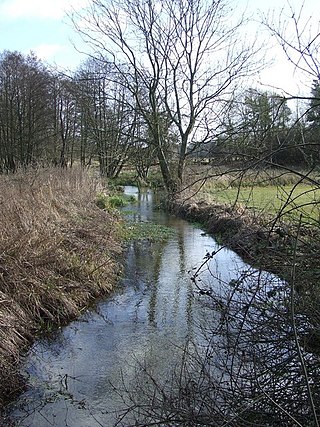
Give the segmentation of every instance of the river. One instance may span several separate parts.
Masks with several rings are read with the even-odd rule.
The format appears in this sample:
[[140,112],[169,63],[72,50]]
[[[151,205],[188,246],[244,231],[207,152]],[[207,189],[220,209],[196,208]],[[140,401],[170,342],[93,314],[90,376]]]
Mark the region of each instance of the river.
[[[10,414],[15,426],[93,427],[118,425],[119,417],[128,402],[123,391],[137,393],[137,373],[148,370],[157,378],[165,379],[170,377],[172,369],[180,359],[186,342],[203,340],[203,330],[199,332],[206,316],[222,320],[208,304],[204,304],[202,296],[206,289],[214,289],[216,294],[221,293],[227,284],[239,283],[239,274],[250,271],[246,276],[247,285],[258,281],[279,286],[280,280],[269,274],[258,272],[246,264],[233,252],[225,248],[221,248],[215,240],[198,227],[155,208],[152,191],[139,193],[137,187],[126,187],[125,192],[137,198],[137,203],[129,206],[127,214],[131,221],[149,221],[174,228],[175,232],[167,241],[153,242],[149,240],[131,242],[126,250],[124,273],[119,285],[112,295],[77,320],[46,338],[36,341],[23,361],[22,372],[28,379],[28,389],[13,406]],[[197,272],[206,257],[209,261]],[[127,421],[120,425],[136,425]],[[196,279],[190,279],[196,271]]]

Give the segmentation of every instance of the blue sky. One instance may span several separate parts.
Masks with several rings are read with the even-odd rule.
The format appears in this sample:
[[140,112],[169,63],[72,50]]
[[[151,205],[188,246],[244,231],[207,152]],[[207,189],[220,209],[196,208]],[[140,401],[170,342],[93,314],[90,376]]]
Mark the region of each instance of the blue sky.
[[[77,53],[73,45],[72,41],[79,47],[79,39],[75,33],[69,20],[65,14],[72,8],[77,10],[86,5],[89,0],[0,0],[0,52],[7,50],[17,50],[25,54],[34,51],[39,58],[64,69],[75,69],[86,56]],[[270,55],[275,61],[274,65],[260,75],[260,79],[267,85],[284,87],[288,90],[296,92],[302,80],[298,75],[292,76],[292,70],[282,55],[280,49],[273,48]],[[242,9],[247,8],[248,12],[255,14],[260,10],[265,13],[269,10],[275,10],[275,16],[278,17],[280,9],[288,5],[288,0],[235,0],[234,3]],[[305,16],[312,16],[319,24],[320,14],[320,0],[305,0]],[[296,9],[300,7],[302,0],[291,0],[290,4]]]
[[25,54],[34,51],[38,57],[52,64],[56,63],[59,66],[65,68],[75,68],[79,63],[83,57],[74,48],[71,40],[76,38],[69,20],[66,15],[66,11],[70,11],[71,7],[78,9],[86,4],[86,0],[0,0],[0,52],[7,50],[16,50]]

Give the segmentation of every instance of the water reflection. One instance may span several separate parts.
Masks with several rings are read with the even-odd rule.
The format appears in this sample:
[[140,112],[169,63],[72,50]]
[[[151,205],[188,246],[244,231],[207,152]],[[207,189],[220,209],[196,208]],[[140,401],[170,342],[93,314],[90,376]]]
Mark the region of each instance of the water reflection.
[[[190,278],[188,271],[202,263],[206,253],[217,252],[197,274],[196,280],[199,287],[210,287],[222,300],[227,284],[238,279],[239,270],[249,270],[237,255],[226,249],[219,250],[218,244],[199,229],[181,220],[153,208],[154,201],[152,191],[140,192],[134,187],[126,187],[126,193],[136,197],[139,204],[128,207],[128,214],[133,221],[150,221],[176,228],[176,235],[165,242],[132,242],[127,249],[124,278],[117,291],[107,300],[99,304],[96,312],[86,313],[82,318],[65,328],[51,340],[39,340],[32,348],[24,364],[25,374],[29,376],[29,389],[14,406],[11,415],[19,426],[83,426],[115,426],[118,412],[124,405],[124,396],[115,388],[124,382],[131,392],[136,392],[137,378],[137,365],[163,379],[170,375],[170,369],[180,357],[187,341],[206,341],[205,327],[209,317],[211,322],[221,323],[222,310],[213,310],[197,297],[196,288]],[[204,328],[200,334],[199,323]],[[144,378],[139,370],[139,379]],[[251,281],[257,281],[252,275]]]

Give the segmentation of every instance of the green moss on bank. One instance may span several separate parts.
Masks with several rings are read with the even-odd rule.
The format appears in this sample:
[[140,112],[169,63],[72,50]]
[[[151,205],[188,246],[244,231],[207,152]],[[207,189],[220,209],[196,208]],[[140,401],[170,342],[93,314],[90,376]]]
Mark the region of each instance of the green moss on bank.
[[135,203],[136,201],[135,197],[133,196],[123,194],[119,193],[119,194],[108,195],[102,192],[101,192],[97,194],[96,199],[96,204],[99,208],[104,209],[108,211],[125,207],[126,206],[130,203]]

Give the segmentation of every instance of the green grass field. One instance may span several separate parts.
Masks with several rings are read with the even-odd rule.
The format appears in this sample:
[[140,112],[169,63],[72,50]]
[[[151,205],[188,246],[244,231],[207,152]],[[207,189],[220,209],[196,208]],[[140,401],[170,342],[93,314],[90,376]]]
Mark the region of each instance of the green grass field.
[[238,204],[244,205],[261,213],[273,214],[277,213],[281,209],[285,219],[289,220],[299,218],[301,214],[304,221],[313,222],[320,222],[320,188],[315,189],[308,185],[301,184],[297,185],[273,186],[257,186],[234,188],[216,188],[212,183],[208,183],[203,188],[199,196],[210,202],[226,203],[231,205]]
[[[308,174],[302,170],[297,174],[276,169],[256,170],[249,170],[244,173],[224,167],[206,169],[197,165],[197,172],[201,171],[204,175],[209,172],[211,176],[196,194],[196,199],[203,199],[209,202],[223,203],[231,205],[242,205],[256,211],[260,214],[267,214],[275,215],[280,212],[282,219],[289,221],[299,219],[301,214],[304,222],[319,226],[320,224],[320,187],[313,187],[309,184],[307,178],[302,184],[301,177],[304,174],[317,182],[319,178],[317,174]],[[154,188],[158,187],[157,183],[161,180],[159,171],[155,167],[150,174],[150,183]],[[128,183],[136,176],[134,171],[126,171],[122,173],[118,183]],[[194,169],[191,167],[190,181],[192,190],[196,191],[197,186],[191,185],[194,178]]]

